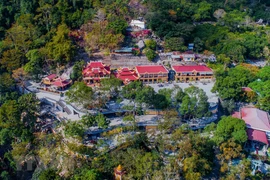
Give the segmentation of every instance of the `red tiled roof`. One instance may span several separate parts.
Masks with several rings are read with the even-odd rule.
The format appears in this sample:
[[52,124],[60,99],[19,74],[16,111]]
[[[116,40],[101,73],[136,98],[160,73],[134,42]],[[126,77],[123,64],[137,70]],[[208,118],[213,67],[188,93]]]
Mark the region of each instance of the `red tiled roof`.
[[90,66],[92,68],[103,68],[104,66],[105,65],[101,62],[91,62],[86,66]]
[[257,130],[251,129],[247,129],[248,139],[250,140],[262,142],[262,143],[269,144],[267,137],[265,132]]
[[135,71],[133,70],[131,70],[127,68],[123,68],[119,70],[115,73],[115,77],[123,81],[134,81],[138,79],[138,77]]
[[162,65],[148,65],[144,66],[136,66],[137,72],[140,74],[157,73],[168,73],[168,70]]
[[264,131],[270,131],[270,126],[268,114],[267,112],[260,110],[256,108],[242,108],[241,111],[241,119],[243,119],[248,127],[250,128],[259,130]]
[[177,72],[191,72],[195,71],[200,72],[213,72],[209,67],[201,65],[193,66],[188,66],[174,65],[176,66],[172,66],[172,70],[173,69]]
[[82,74],[84,75],[82,76],[94,76],[95,74],[106,75],[110,74],[110,67],[105,65],[101,62],[90,62],[83,70]]
[[54,80],[52,79],[56,78],[57,75],[55,74],[50,74],[52,75],[48,75],[47,77],[44,77],[49,79],[50,80]]
[[57,78],[55,82],[53,82],[53,86],[54,85],[58,87],[64,87],[70,84],[72,82],[69,80],[64,80],[60,78],[58,78],[58,80]]

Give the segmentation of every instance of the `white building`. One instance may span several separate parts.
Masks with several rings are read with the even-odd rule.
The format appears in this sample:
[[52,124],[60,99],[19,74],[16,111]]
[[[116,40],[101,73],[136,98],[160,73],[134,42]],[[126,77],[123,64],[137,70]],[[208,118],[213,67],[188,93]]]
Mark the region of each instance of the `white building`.
[[137,27],[135,28],[145,29],[146,27],[145,26],[145,22],[138,20],[132,20],[130,24],[131,27]]

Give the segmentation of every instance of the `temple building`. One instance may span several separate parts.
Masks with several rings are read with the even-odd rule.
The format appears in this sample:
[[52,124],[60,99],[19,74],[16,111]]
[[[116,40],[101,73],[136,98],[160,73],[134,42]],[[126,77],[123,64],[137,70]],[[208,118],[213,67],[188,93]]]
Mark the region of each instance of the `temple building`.
[[117,78],[123,81],[123,84],[126,85],[133,81],[135,81],[139,79],[138,75],[137,75],[136,71],[128,68],[119,68],[114,74],[116,78]]
[[242,108],[241,107],[240,112],[234,112],[232,116],[236,118],[238,118],[244,120],[246,124],[247,130],[248,140],[262,143],[266,145],[265,147],[267,150],[268,144],[269,146],[270,134],[270,127],[269,116],[267,112],[260,110],[256,108]]
[[64,79],[60,77],[56,79],[55,79],[53,83],[53,87],[54,85],[57,89],[58,90],[65,90],[66,89],[71,85],[72,81],[68,79]]
[[86,66],[83,70],[82,75],[83,73],[83,78],[84,82],[88,85],[90,85],[94,83],[99,83],[101,79],[106,78],[110,78],[110,74],[111,74],[110,70],[110,66],[108,66],[104,64],[101,62],[91,62],[86,65]]
[[194,66],[190,66],[174,65],[173,67],[172,65],[172,70],[176,71],[175,72],[175,79],[178,83],[179,81],[182,82],[197,81],[204,80],[209,80],[213,79],[213,73],[212,69],[208,68],[207,66],[199,65]]
[[57,75],[55,74],[51,74],[42,79],[42,83],[48,86],[52,85],[54,81],[57,77]]
[[140,81],[142,81],[144,83],[155,83],[164,82],[168,81],[168,70],[162,65],[147,65],[143,66],[136,66],[135,69],[138,75]]

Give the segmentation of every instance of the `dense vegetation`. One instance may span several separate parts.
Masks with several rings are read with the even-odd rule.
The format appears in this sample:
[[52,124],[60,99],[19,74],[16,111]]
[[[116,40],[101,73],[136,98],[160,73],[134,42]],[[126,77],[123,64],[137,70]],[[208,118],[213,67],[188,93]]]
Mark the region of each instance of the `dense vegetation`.
[[[270,60],[270,26],[255,24],[260,18],[270,23],[270,4],[268,0],[256,0],[250,1],[238,0],[124,0],[4,0],[0,2],[0,179],[27,179],[27,171],[17,174],[18,166],[32,158],[37,166],[33,174],[33,179],[113,179],[113,169],[120,164],[125,168],[127,179],[170,179],[181,175],[186,179],[198,179],[211,176],[212,171],[224,179],[251,178],[250,163],[243,152],[243,145],[247,139],[243,122],[231,117],[222,117],[218,124],[210,124],[203,133],[190,131],[187,127],[176,127],[179,119],[191,119],[209,116],[207,98],[203,91],[194,87],[183,90],[179,88],[161,90],[156,94],[152,88],[144,86],[139,82],[132,83],[119,90],[121,83],[116,79],[101,81],[102,93],[95,91],[81,82],[81,70],[84,64],[78,57],[82,51],[92,55],[96,52],[107,54],[124,43],[128,21],[143,16],[147,21],[147,25],[163,43],[157,43],[151,40],[147,41],[144,53],[150,61],[156,58],[155,50],[163,46],[165,51],[184,51],[189,43],[195,43],[194,51],[206,54],[216,54],[217,63],[210,64],[216,71],[216,82],[212,92],[217,92],[223,102],[224,114],[231,114],[234,102],[251,102],[261,109],[270,111],[270,66],[259,68],[245,64],[246,59],[261,59]],[[95,149],[81,144],[86,128],[96,125],[100,128],[107,128],[109,123],[105,117],[100,114],[95,116],[87,115],[77,122],[70,121],[59,125],[65,132],[46,135],[35,133],[40,103],[33,94],[24,94],[17,90],[18,85],[23,87],[26,79],[39,81],[44,74],[59,73],[74,64],[71,79],[76,82],[66,94],[69,101],[87,108],[101,108],[109,98],[125,98],[130,100],[132,113],[126,115],[124,120],[133,122],[135,114],[139,114],[142,106],[166,111],[163,122],[159,124],[160,135],[153,140],[143,133],[134,135],[114,150],[101,153]],[[165,164],[164,160],[166,150],[175,153]],[[231,167],[232,159],[243,159],[237,166]],[[252,88],[253,92],[245,93],[241,91],[242,86]],[[63,178],[58,175],[62,172],[67,172]],[[101,140],[97,146],[104,147]],[[121,134],[124,129],[120,129],[117,134]],[[176,110],[180,112],[180,117],[177,116]],[[217,159],[221,164],[215,164]],[[170,131],[171,137],[167,138]],[[252,177],[260,179],[263,177]]]

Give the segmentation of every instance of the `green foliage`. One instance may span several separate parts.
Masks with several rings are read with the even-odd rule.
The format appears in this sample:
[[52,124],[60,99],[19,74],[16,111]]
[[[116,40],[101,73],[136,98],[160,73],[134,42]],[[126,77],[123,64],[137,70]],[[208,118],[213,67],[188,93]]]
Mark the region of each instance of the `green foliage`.
[[108,127],[110,123],[109,119],[108,121],[107,119],[104,115],[99,113],[95,118],[98,126],[99,128],[103,128],[104,129],[108,128]]
[[151,39],[148,39],[144,41],[147,48],[154,50],[156,50],[157,43],[155,43],[157,42]]
[[125,31],[128,26],[127,22],[125,22],[127,21],[123,19],[118,17],[112,17],[114,18],[110,18],[110,21],[107,28],[114,31],[116,34],[120,34],[125,32]]
[[223,116],[221,120],[218,122],[217,127],[214,138],[216,143],[219,144],[228,140],[232,138],[238,143],[243,143],[247,141],[246,126],[245,122],[243,120],[235,118],[229,116],[227,117]]
[[84,179],[91,180],[96,180],[101,179],[99,173],[95,171],[97,170],[93,169],[90,169],[87,167],[82,168],[78,169],[76,173],[75,174],[72,179],[75,180],[86,180]]
[[[179,110],[182,116],[194,117],[200,118],[209,115],[209,111],[208,109],[209,107],[208,98],[205,92],[197,87],[193,86],[190,87],[185,89],[185,95],[181,93],[181,97],[182,99],[177,100],[181,102]],[[183,95],[183,99],[182,97]]]
[[89,114],[85,114],[87,115],[83,115],[81,119],[82,124],[87,127],[89,127],[94,126],[96,122],[95,117],[96,116]]
[[38,49],[34,49],[27,52],[29,53],[26,54],[26,58],[30,61],[26,63],[24,67],[24,70],[28,73],[34,76],[38,77],[39,74],[42,74],[42,64],[43,56],[39,50]]
[[66,24],[62,24],[57,27],[56,35],[54,37],[53,35],[52,41],[46,44],[47,54],[48,52],[49,57],[56,61],[57,62],[63,63],[71,61],[73,57],[75,52],[75,48],[68,36],[69,30]]
[[153,61],[156,57],[157,55],[154,50],[153,50],[149,48],[145,48],[144,51],[144,52],[146,56],[149,61]]
[[[14,85],[15,85],[14,81],[9,73],[2,73],[4,74],[0,74],[0,91],[1,93],[11,90]],[[1,95],[2,97],[2,94]]]
[[81,123],[73,121],[68,121],[65,125],[65,129],[64,131],[67,136],[69,136],[77,138],[82,138],[82,137],[84,134],[84,129]]
[[214,92],[218,92],[219,96],[223,99],[234,99],[236,100],[240,98],[241,90],[242,87],[246,87],[249,83],[253,81],[255,77],[254,76],[250,70],[242,66],[237,66],[237,67],[229,69],[228,71],[220,72],[216,73],[216,82],[212,90]]
[[100,21],[102,22],[97,22],[92,24],[92,30],[89,32],[87,34],[85,38],[86,43],[86,47],[90,52],[98,50],[103,50],[108,49],[110,50],[119,46],[123,41],[124,37],[122,33],[116,33],[111,30],[112,29],[107,26],[109,26],[107,21]]
[[196,21],[198,21],[204,19],[209,19],[210,17],[211,4],[205,1],[200,2],[198,5],[197,3],[197,8],[199,8],[195,11],[197,12],[193,15],[193,19]]
[[184,39],[180,37],[171,37],[173,38],[169,38],[165,39],[165,47],[166,51],[184,51],[188,48],[184,45]]
[[211,123],[206,126],[205,125],[204,132],[208,132],[209,133],[215,131],[216,127],[216,124],[213,122]]
[[89,87],[82,82],[75,82],[69,90],[70,91],[67,91],[65,95],[66,95],[67,99],[69,102],[83,105],[85,107],[90,106],[93,100],[92,98],[93,98],[94,93],[91,87]]
[[266,81],[270,79],[270,66],[266,66],[261,69],[259,71],[257,75],[259,79],[260,78],[262,81]]
[[223,19],[221,20],[223,24],[224,23],[227,26],[234,30],[244,23],[245,18],[246,14],[247,13],[236,10],[234,10],[232,11],[228,13],[227,12]]
[[80,61],[78,61],[74,64],[71,75],[70,76],[73,81],[81,80],[82,78],[82,70],[84,65],[84,61],[82,60]]
[[39,180],[43,180],[54,179],[56,180],[61,178],[59,177],[61,176],[57,175],[56,170],[52,169],[45,169],[47,170],[43,170],[39,176]]

